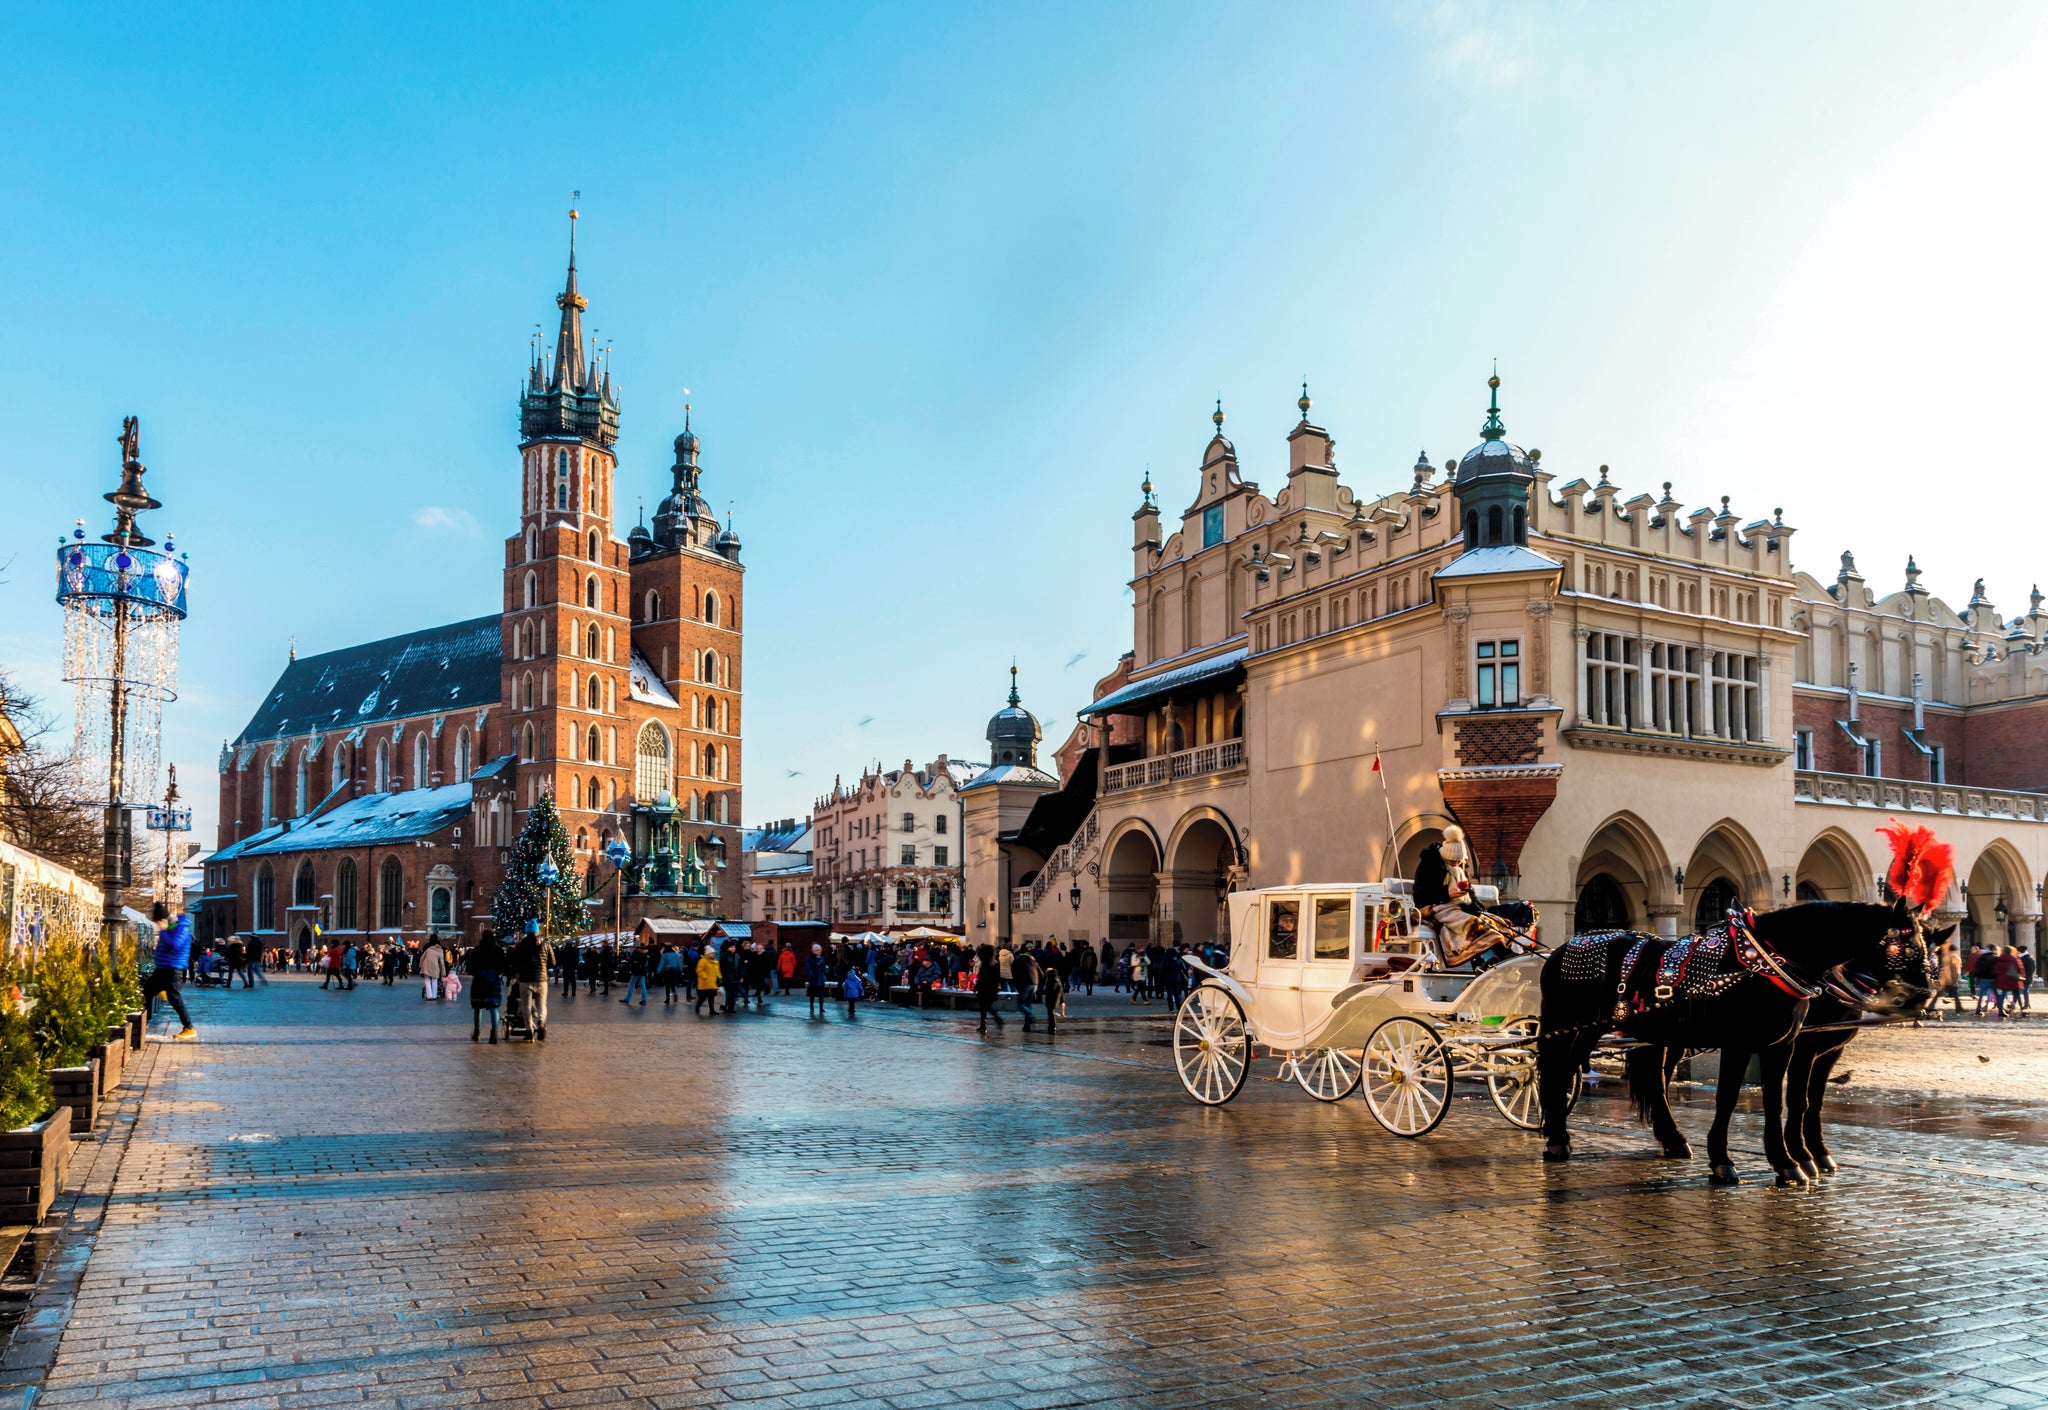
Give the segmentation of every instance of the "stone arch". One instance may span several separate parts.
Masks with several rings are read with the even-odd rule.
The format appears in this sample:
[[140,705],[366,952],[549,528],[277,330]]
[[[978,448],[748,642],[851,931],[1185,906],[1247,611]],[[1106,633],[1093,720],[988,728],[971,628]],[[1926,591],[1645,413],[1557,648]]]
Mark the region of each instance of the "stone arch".
[[1164,911],[1179,934],[1167,933],[1161,939],[1198,944],[1210,939],[1229,941],[1227,910],[1222,898],[1240,861],[1240,837],[1234,824],[1222,811],[1206,805],[1191,810],[1176,823],[1165,848],[1167,897]]
[[1657,914],[1670,915],[1674,904],[1672,870],[1667,853],[1652,829],[1631,811],[1613,814],[1590,834],[1577,864],[1573,882],[1574,907],[1570,928],[1574,934],[1586,928],[1577,918],[1581,903],[1597,911],[1591,922],[1603,927],[1617,923],[1616,910],[1625,915],[1624,928],[1654,930]]
[[1809,843],[1794,873],[1794,889],[1791,901],[1823,900],[1868,902],[1874,899],[1874,879],[1877,869],[1859,843],[1840,827],[1826,829]]
[[1159,839],[1150,825],[1139,819],[1128,819],[1112,829],[1102,846],[1099,883],[1105,899],[1108,938],[1119,947],[1126,943],[1149,944],[1155,937],[1154,917],[1157,911],[1158,879],[1164,853]]
[[1758,845],[1742,825],[1726,817],[1708,828],[1696,843],[1685,867],[1684,891],[1679,919],[1681,927],[1691,926],[1702,917],[1701,902],[1710,903],[1717,921],[1722,900],[1753,907],[1768,907],[1775,902],[1768,866]]
[[[2008,841],[1998,837],[1982,849],[1968,870],[1966,899],[1962,903],[1966,912],[1958,937],[1965,948],[1972,944],[2011,944],[2017,941],[2019,919],[2037,914],[2039,908],[2029,880],[2029,869],[2014,846]],[[2002,921],[1997,914],[2002,905],[2006,913]]]
[[1383,844],[1379,861],[1380,877],[1412,878],[1415,866],[1424,848],[1442,838],[1444,830],[1455,821],[1448,814],[1431,811],[1413,815],[1398,825],[1391,843]]

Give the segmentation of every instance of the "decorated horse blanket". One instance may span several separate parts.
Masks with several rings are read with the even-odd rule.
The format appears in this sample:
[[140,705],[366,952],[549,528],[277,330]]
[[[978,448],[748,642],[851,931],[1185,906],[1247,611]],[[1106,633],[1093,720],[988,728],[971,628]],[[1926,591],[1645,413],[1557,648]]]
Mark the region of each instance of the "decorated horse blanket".
[[1575,984],[1601,984],[1613,986],[1613,1022],[1620,1023],[1645,1011],[1685,1001],[1711,999],[1750,978],[1763,978],[1793,997],[1812,996],[1757,939],[1748,912],[1735,912],[1721,924],[1675,941],[1633,931],[1599,931],[1573,937],[1564,946],[1559,970],[1562,979]]

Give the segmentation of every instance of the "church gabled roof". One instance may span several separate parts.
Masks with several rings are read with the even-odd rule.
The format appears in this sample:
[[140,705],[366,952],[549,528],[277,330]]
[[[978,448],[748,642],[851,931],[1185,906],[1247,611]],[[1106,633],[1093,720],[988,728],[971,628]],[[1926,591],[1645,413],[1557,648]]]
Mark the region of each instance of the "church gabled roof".
[[309,733],[341,731],[423,713],[481,709],[498,703],[501,695],[502,631],[500,614],[494,614],[292,660],[235,742],[241,744]]

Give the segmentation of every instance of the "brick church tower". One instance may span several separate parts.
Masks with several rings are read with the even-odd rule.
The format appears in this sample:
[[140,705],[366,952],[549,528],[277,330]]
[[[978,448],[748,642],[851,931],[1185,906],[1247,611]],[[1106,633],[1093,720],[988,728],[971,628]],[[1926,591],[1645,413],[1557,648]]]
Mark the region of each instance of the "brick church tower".
[[606,841],[621,834],[649,866],[640,881],[699,897],[713,913],[737,913],[741,569],[738,536],[712,516],[700,489],[699,439],[688,423],[676,439],[671,491],[655,514],[653,530],[637,525],[627,542],[613,536],[619,403],[606,361],[584,343],[572,214],[570,255],[553,357],[536,348],[520,399],[522,479],[519,532],[506,543],[502,688],[517,765],[517,808],[522,814],[543,791],[551,792],[581,856],[596,859]]

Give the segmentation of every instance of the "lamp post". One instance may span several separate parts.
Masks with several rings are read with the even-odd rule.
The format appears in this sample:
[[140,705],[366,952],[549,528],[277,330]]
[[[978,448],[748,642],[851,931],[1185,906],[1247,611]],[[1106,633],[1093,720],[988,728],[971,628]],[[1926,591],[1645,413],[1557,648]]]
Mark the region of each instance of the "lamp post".
[[543,925],[544,939],[551,931],[551,911],[552,889],[559,879],[560,870],[550,857],[544,857],[537,869],[536,876],[543,886]]
[[624,869],[631,856],[630,850],[621,839],[615,837],[605,845],[605,854],[615,867],[615,925],[612,939],[615,945],[621,941]]
[[121,434],[122,474],[119,486],[103,497],[116,507],[115,528],[96,542],[88,542],[82,519],[57,549],[57,601],[66,613],[64,677],[78,687],[74,754],[106,769],[102,846],[103,931],[110,947],[122,922],[125,890],[131,880],[132,832],[129,791],[154,791],[162,705],[175,698],[178,628],[186,613],[187,563],[168,538],[161,549],[137,528],[137,514],[162,506],[144,490],[137,418],[127,417]]

